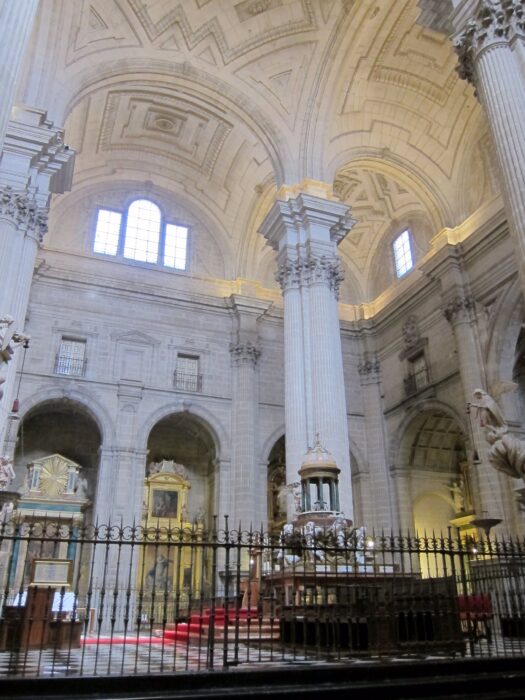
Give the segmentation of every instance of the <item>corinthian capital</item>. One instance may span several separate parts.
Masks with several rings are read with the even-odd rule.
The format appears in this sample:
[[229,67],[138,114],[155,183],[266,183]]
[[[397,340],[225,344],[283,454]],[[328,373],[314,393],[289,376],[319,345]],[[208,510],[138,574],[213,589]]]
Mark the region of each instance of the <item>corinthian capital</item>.
[[344,275],[341,269],[340,261],[336,256],[332,257],[323,256],[319,257],[311,254],[304,260],[303,269],[303,280],[308,285],[321,283],[327,285],[338,299],[339,293],[339,288],[341,283],[344,279]]
[[326,284],[338,299],[340,285],[344,278],[339,259],[335,256],[317,256],[310,253],[297,260],[283,262],[279,267],[276,277],[283,291],[292,288],[298,288],[302,286],[309,286],[315,284]]
[[482,50],[492,45],[500,43],[510,43],[516,36],[525,33],[525,0],[481,0],[473,17],[467,24],[455,47],[459,60],[458,72],[460,77],[475,85],[475,77],[474,64],[477,57]]
[[256,365],[260,354],[260,350],[255,345],[250,342],[239,342],[230,346],[230,351],[233,361],[237,364],[251,363],[254,367]]
[[288,260],[279,265],[275,278],[279,283],[283,292],[292,288],[299,288],[301,285],[301,279],[302,265],[299,260],[288,261]]
[[0,186],[0,216],[10,219],[17,227],[23,226],[29,233],[35,235],[41,243],[47,230],[47,210],[41,208],[24,192],[14,191],[10,185],[5,186]]
[[443,312],[445,317],[450,324],[454,326],[457,323],[470,321],[471,317],[470,313],[475,307],[475,302],[472,298],[460,296],[458,295],[444,307]]

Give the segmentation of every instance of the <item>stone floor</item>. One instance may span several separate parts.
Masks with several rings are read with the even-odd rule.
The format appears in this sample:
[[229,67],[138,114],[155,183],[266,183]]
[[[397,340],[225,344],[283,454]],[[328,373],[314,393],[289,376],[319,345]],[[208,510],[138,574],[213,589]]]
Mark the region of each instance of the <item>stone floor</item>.
[[[279,645],[264,648],[231,641],[226,645],[220,644],[210,651],[205,644],[170,644],[154,638],[149,643],[110,643],[109,639],[101,637],[98,643],[83,644],[79,649],[63,650],[30,650],[23,652],[0,652],[0,678],[27,677],[100,676],[123,676],[194,671],[221,670],[225,668],[255,668],[262,669],[282,665],[321,664],[339,662],[347,664],[369,663],[370,656],[356,657],[326,655],[322,650],[308,649],[284,649]],[[493,638],[490,645],[484,638],[466,646],[466,657],[509,657],[525,655],[525,639]],[[446,654],[435,656],[422,653],[393,657],[381,657],[381,661],[401,664],[420,659],[447,658]]]

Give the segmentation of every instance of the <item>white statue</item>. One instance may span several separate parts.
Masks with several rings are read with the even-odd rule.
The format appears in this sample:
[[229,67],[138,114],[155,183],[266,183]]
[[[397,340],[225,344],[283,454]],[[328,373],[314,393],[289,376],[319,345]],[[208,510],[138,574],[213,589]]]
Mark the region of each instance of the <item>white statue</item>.
[[323,529],[315,524],[313,521],[309,521],[303,526],[302,530],[307,548],[306,555],[308,559],[315,562],[315,560],[324,561],[325,559],[325,554],[324,550],[318,548],[319,535],[323,534]]
[[506,425],[505,420],[497,403],[488,393],[481,389],[475,389],[473,393],[474,400],[470,404],[478,409],[476,414],[480,425],[483,428],[490,426],[500,427]]
[[11,517],[14,510],[14,503],[11,501],[4,503],[0,511],[0,523],[5,523],[9,521]]
[[365,526],[361,526],[355,530],[354,534],[355,538],[356,554],[356,562],[359,564],[366,564],[366,530]]
[[[484,429],[485,437],[490,446],[488,454],[489,461],[492,466],[514,478],[525,478],[525,443],[508,433],[508,426],[495,400],[481,389],[475,389],[474,394],[475,401],[471,404],[477,407],[480,426]],[[509,387],[514,388],[513,382]]]
[[84,477],[79,475],[76,480],[75,493],[78,498],[85,499],[89,498],[89,485],[87,479]]
[[13,324],[13,317],[6,315],[0,318],[0,400],[3,395],[2,385],[6,382],[6,368],[13,355],[16,348],[29,342],[30,336],[21,333],[16,331],[12,328]]
[[338,515],[334,520],[331,526],[331,530],[336,542],[337,547],[341,548],[345,548],[347,545],[347,523],[346,518],[342,515]]
[[4,491],[8,489],[15,477],[15,473],[13,469],[12,462],[11,458],[5,457],[0,457],[0,491]]

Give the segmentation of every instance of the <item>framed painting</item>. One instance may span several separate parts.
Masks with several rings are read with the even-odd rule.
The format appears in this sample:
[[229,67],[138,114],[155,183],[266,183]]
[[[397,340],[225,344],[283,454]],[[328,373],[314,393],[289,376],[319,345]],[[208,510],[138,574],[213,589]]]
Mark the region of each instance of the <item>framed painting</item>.
[[178,515],[179,495],[178,491],[174,490],[154,489],[152,492],[151,516],[155,518],[167,518],[176,519]]

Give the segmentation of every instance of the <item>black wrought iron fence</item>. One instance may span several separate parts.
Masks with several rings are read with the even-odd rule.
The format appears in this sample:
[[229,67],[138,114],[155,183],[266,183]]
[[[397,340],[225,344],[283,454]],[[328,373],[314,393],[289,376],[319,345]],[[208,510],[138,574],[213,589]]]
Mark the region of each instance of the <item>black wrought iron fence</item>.
[[525,654],[525,557],[523,541],[499,538],[463,541],[451,535],[420,537],[338,529],[286,528],[281,535],[231,529],[226,518],[222,525],[163,528],[128,527],[111,525],[80,527],[55,521],[2,523],[0,529],[0,675],[60,675],[127,674],[224,668],[240,664],[314,660],[343,661],[359,657],[448,656],[511,656]]

